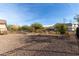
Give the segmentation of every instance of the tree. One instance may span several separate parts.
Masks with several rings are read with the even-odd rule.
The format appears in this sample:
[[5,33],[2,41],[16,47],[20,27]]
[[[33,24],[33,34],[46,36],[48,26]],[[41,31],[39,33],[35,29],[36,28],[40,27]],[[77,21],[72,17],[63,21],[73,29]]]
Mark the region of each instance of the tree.
[[11,31],[18,31],[19,30],[19,26],[15,25],[7,25],[8,30]]
[[21,30],[24,31],[28,31],[28,32],[32,31],[31,27],[26,25],[25,25],[21,27]]
[[54,25],[55,30],[59,32],[61,34],[65,34],[68,28],[65,24],[58,24],[58,23]]
[[38,23],[34,23],[31,25],[33,32],[37,32],[43,29],[44,28],[42,24]]
[[13,31],[13,25],[7,25],[7,29],[10,31]]

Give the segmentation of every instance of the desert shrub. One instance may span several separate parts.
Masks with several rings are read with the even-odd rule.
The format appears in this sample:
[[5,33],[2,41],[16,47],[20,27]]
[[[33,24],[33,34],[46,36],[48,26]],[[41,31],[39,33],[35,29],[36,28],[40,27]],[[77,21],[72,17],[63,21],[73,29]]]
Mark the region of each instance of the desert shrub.
[[29,26],[25,25],[21,27],[21,28],[22,31],[26,31],[31,32],[32,30],[33,29]]
[[42,24],[38,23],[33,23],[31,26],[33,32],[38,32],[42,30],[44,28]]
[[54,27],[57,33],[58,32],[61,34],[65,34],[68,28],[65,24],[55,24]]
[[7,25],[7,29],[10,31],[18,31],[19,30],[19,26],[15,25]]
[[11,28],[12,25],[7,25],[7,28],[10,32]]

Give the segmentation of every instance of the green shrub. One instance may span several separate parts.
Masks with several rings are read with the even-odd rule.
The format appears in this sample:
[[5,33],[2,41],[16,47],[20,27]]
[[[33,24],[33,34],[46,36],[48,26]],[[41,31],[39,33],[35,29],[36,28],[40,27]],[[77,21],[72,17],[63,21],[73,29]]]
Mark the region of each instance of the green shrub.
[[10,31],[18,31],[19,30],[19,26],[15,25],[7,25],[7,29]]
[[21,28],[22,31],[26,31],[31,32],[32,30],[33,29],[29,26],[25,25],[21,27]]
[[55,24],[54,26],[55,30],[61,34],[65,34],[68,28],[65,24]]
[[42,24],[38,23],[33,23],[31,26],[33,32],[38,32],[42,30],[44,28]]

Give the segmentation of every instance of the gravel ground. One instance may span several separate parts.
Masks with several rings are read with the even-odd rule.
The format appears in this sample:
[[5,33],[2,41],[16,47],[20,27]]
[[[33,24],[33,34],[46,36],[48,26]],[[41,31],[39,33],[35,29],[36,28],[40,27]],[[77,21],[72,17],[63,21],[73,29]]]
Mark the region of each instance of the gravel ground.
[[0,54],[4,53],[8,51],[15,50],[13,49],[18,48],[24,46],[26,44],[23,42],[24,36],[24,34],[9,34],[7,35],[0,35]]
[[[78,52],[79,54],[78,50],[78,46],[76,38],[75,39],[74,35],[69,38],[71,39],[56,39],[50,36],[47,36],[52,38],[47,39],[49,38],[43,37],[45,38],[39,37],[28,38],[28,35],[22,34],[10,34],[8,35],[3,36],[5,35],[1,36],[0,35],[1,40],[0,38],[0,52],[2,56],[71,56],[75,55],[73,56],[77,55],[75,56],[79,55]],[[42,41],[44,42],[34,41],[28,41],[31,40],[37,40],[35,39],[39,40],[38,39],[40,40],[41,38],[47,40],[45,39],[51,40],[51,42],[47,41],[49,42],[45,41],[46,42]]]

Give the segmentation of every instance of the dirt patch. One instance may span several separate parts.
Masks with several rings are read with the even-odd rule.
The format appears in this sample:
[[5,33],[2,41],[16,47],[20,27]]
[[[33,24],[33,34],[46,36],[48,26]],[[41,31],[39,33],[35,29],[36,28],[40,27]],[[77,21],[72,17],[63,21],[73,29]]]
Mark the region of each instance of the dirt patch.
[[[75,36],[70,37],[71,39],[70,40],[65,38],[65,37],[61,39],[61,37],[59,40],[58,36],[46,35],[33,35],[29,34],[31,35],[27,34],[17,34],[13,36],[13,34],[9,36],[12,38],[15,37],[15,39],[11,39],[11,41],[10,42],[14,41],[13,42],[13,44],[11,43],[9,43],[10,45],[8,46],[12,46],[8,48],[13,48],[14,50],[11,51],[11,49],[7,52],[0,55],[6,55],[11,56],[9,55],[14,56],[31,56],[29,55],[34,56],[41,56],[45,55],[46,56],[61,55],[78,55],[78,48],[77,39],[76,41]],[[17,42],[17,46],[16,46],[16,42],[14,45],[15,40]],[[18,47],[17,49],[14,49],[15,46]],[[22,46],[20,48],[18,46]],[[7,42],[6,40],[5,42]]]

